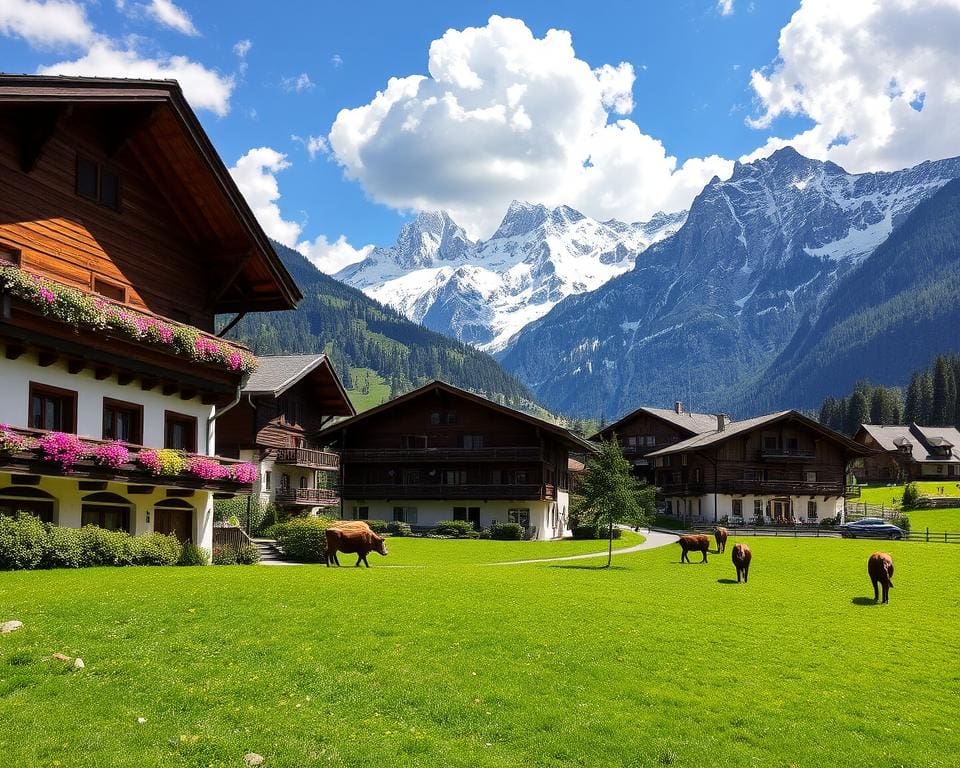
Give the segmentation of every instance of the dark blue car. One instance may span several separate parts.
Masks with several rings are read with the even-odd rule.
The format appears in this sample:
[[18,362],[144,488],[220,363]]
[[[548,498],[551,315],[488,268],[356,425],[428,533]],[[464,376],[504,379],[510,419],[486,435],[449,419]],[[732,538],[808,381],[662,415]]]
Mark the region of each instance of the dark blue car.
[[906,533],[899,527],[887,522],[880,518],[863,518],[859,520],[842,524],[838,528],[843,538],[869,538],[902,539]]

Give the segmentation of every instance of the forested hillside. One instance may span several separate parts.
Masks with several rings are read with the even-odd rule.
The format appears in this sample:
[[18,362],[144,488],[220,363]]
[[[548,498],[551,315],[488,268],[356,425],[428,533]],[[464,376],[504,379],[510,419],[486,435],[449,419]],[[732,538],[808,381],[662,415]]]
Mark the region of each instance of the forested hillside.
[[[369,407],[388,397],[403,393],[433,379],[439,379],[486,395],[512,406],[536,410],[532,395],[516,378],[505,372],[493,358],[464,344],[410,322],[394,311],[322,273],[297,251],[274,242],[275,249],[303,292],[304,298],[297,310],[250,315],[242,320],[228,335],[247,344],[258,354],[327,352],[359,408]],[[371,378],[382,391],[381,396],[370,397]]]

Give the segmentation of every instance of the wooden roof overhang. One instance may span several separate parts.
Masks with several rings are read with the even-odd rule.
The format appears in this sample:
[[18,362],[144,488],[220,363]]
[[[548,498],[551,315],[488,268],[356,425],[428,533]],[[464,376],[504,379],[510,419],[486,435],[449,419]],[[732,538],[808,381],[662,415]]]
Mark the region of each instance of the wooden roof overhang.
[[209,303],[216,314],[293,309],[303,296],[275,251],[175,81],[11,75],[0,75],[0,115],[14,121],[20,147],[20,166],[25,171],[31,170],[62,119],[85,121],[94,127],[108,156],[129,151],[148,174],[208,261],[207,268],[221,277]]
[[165,395],[179,394],[184,400],[200,397],[205,404],[225,405],[234,398],[243,378],[242,371],[231,371],[219,365],[192,360],[106,332],[87,331],[37,313],[28,304],[5,294],[0,309],[0,342],[5,348],[5,359],[14,360],[29,352],[35,353],[42,368],[60,361],[66,362],[69,373],[76,375],[90,368],[99,381],[115,374],[122,385],[129,385],[138,379],[144,392],[159,389]]
[[[319,354],[315,363],[296,376],[292,377],[277,388],[259,390],[247,388],[243,391],[255,397],[266,397],[275,398],[298,385],[304,388],[314,406],[328,417],[354,417],[357,413],[348,396],[328,357]],[[270,357],[260,359],[260,366],[270,365]]]

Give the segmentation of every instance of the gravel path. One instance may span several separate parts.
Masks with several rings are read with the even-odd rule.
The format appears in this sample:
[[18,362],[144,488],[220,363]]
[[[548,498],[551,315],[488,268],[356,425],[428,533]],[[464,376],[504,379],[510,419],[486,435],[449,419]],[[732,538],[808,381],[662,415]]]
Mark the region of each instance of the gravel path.
[[[614,556],[665,546],[676,542],[679,537],[675,534],[651,530],[642,531],[646,541],[634,546],[613,550]],[[595,558],[607,555],[607,549],[599,552],[576,555],[502,562],[484,564],[498,566],[527,564],[549,562],[570,561]]]

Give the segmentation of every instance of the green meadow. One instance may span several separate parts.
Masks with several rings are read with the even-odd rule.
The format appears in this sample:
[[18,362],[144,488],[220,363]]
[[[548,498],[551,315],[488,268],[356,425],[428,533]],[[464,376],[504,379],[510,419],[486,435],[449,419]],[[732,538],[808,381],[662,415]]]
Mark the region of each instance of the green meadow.
[[[572,554],[555,546],[521,543],[391,539],[388,558],[371,555],[371,569],[296,567],[125,568],[0,574],[0,620],[19,618],[26,627],[0,639],[0,754],[9,766],[242,766],[245,752],[263,754],[266,766],[806,766],[956,767],[960,750],[960,549],[953,545],[829,539],[749,539],[754,555],[750,584],[737,585],[728,554],[710,556],[708,565],[680,565],[677,545],[616,556],[609,570],[597,559],[514,566],[488,565],[501,559]],[[878,546],[892,552],[897,568],[889,606],[874,605],[866,558]],[[83,657],[85,670],[50,658],[55,653]]]

